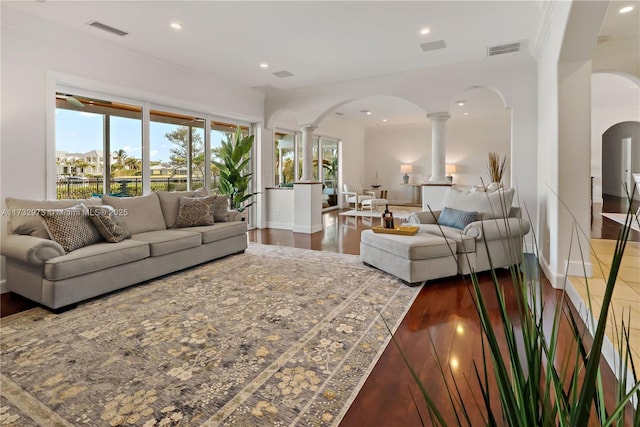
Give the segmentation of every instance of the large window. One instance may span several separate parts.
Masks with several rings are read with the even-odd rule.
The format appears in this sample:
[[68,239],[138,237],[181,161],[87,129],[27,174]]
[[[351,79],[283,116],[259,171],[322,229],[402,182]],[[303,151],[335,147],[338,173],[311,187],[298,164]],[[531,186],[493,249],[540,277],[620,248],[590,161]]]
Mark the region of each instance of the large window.
[[142,194],[142,114],[141,106],[112,102],[100,99],[57,93],[56,101],[56,198],[87,198],[95,194],[112,193],[121,193],[129,195]]
[[[302,141],[299,133],[277,129],[274,134],[274,185],[282,187],[293,186],[294,182],[298,181],[302,175]],[[323,201],[329,206],[335,206],[337,201],[339,177],[338,172],[339,159],[338,140],[318,136],[314,136],[312,149],[313,161],[313,169],[312,174],[314,179],[323,183]]]
[[276,131],[275,136],[275,185],[282,187],[291,187],[301,174],[301,168],[299,171],[295,166],[297,161],[296,148],[297,135],[293,132],[280,131]]
[[159,191],[193,190],[205,186],[205,163],[204,118],[195,117],[157,110],[150,110],[150,155],[151,191]]
[[[85,198],[100,194],[112,194],[130,196],[161,190],[169,191],[195,189],[205,186],[214,189],[218,187],[219,176],[211,160],[215,158],[222,141],[228,139],[239,126],[244,136],[250,132],[249,124],[207,119],[205,114],[187,114],[167,108],[147,108],[145,103],[109,101],[108,96],[98,95],[84,96],[73,94],[73,90],[63,89],[56,94],[55,146],[56,154],[56,198]],[[207,159],[207,144],[210,144],[211,157]],[[144,131],[145,116],[148,120],[148,132]],[[209,134],[205,135],[205,125],[210,126]],[[148,146],[145,151],[145,133]]]
[[213,162],[216,161],[221,161],[219,154],[220,147],[223,141],[230,141],[239,126],[242,134],[240,135],[245,136],[249,135],[249,126],[240,126],[219,121],[211,121],[210,137],[211,151],[211,189],[213,190],[217,189],[219,184],[220,174]]

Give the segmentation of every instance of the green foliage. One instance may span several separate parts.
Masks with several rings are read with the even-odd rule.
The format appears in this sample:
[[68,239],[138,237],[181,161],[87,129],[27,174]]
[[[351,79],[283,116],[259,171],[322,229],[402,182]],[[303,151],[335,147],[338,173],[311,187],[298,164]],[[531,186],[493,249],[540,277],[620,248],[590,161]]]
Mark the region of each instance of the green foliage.
[[220,161],[213,162],[220,174],[219,190],[221,194],[226,194],[230,195],[230,200],[231,208],[240,211],[244,210],[255,203],[249,200],[258,193],[249,191],[252,173],[247,172],[251,158],[249,156],[254,140],[254,135],[243,136],[239,127],[234,134],[227,134],[227,141],[222,141],[218,154]]
[[[471,273],[469,289],[473,296],[482,334],[482,359],[474,361],[475,379],[481,390],[481,399],[474,403],[488,426],[555,426],[580,427],[589,425],[622,426],[631,422],[634,427],[640,426],[640,412],[636,407],[632,420],[624,420],[624,412],[631,401],[640,402],[640,387],[630,350],[629,319],[623,319],[617,335],[617,348],[622,362],[617,373],[619,380],[611,403],[607,408],[601,379],[600,364],[607,320],[613,292],[631,227],[631,221],[638,221],[631,209],[631,199],[630,195],[626,223],[618,238],[591,347],[587,343],[584,329],[573,316],[564,292],[555,306],[552,318],[545,313],[539,267],[535,262],[523,262],[522,267],[512,265],[510,272],[519,314],[514,320],[509,316],[504,288],[512,283],[501,283],[493,267],[491,292],[498,300],[498,309],[490,309],[489,295],[483,294],[477,274]],[[473,425],[468,412],[469,403],[462,400],[460,389],[468,387],[472,379],[467,377],[464,384],[447,378],[447,364],[438,360],[435,344],[431,343],[447,393],[450,409],[439,407],[406,357],[399,343],[391,336],[412,376],[418,385],[433,424],[441,426],[449,425],[444,414],[453,413],[457,425]],[[569,354],[559,354],[558,331],[563,320],[569,324],[574,347]],[[497,390],[497,398],[490,391]],[[498,317],[499,326],[493,325]],[[629,367],[632,378],[627,377]]]
[[194,172],[199,176],[204,176],[204,166],[205,162],[204,153],[204,143],[200,134],[194,132],[194,128],[186,126],[179,126],[177,129],[169,133],[165,134],[165,138],[175,145],[170,150],[170,164],[176,168],[187,167],[187,160],[189,152],[189,132],[192,132],[191,163]]

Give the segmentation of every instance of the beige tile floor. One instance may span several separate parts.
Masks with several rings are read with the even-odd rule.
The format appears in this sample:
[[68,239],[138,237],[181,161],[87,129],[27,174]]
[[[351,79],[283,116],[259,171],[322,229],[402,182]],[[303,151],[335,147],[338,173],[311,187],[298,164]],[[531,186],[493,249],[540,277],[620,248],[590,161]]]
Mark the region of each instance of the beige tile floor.
[[[628,242],[625,251],[613,294],[611,307],[607,321],[607,335],[616,348],[623,318],[630,328],[630,345],[633,361],[636,368],[640,367],[640,242]],[[591,257],[594,269],[594,276],[586,280],[582,277],[571,276],[569,280],[587,305],[589,294],[594,314],[599,314],[601,307],[607,280],[616,244],[615,240],[591,239],[592,250]]]

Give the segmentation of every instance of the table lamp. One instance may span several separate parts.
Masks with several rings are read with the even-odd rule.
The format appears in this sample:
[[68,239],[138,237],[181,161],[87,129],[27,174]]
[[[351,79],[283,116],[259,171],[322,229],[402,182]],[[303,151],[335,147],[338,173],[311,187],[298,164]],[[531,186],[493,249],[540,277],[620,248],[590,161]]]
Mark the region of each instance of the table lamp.
[[402,164],[400,169],[401,173],[404,173],[403,179],[403,183],[408,185],[409,177],[408,173],[412,173],[412,165],[408,164]]
[[452,175],[452,174],[456,173],[456,165],[454,164],[446,164],[445,166],[445,170],[447,177],[451,182],[453,178]]

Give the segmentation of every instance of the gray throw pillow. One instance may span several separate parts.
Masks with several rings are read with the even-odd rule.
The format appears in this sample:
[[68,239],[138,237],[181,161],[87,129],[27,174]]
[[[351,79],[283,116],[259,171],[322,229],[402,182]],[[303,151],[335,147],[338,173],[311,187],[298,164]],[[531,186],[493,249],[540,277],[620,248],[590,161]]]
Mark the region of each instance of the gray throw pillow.
[[89,218],[99,232],[107,242],[116,243],[131,237],[131,234],[129,229],[125,222],[118,217],[117,212],[112,206],[106,205],[99,206],[89,206]]
[[196,226],[214,225],[214,216],[213,218],[215,200],[215,196],[208,196],[206,197],[181,197],[179,201],[180,207],[178,217],[175,226],[177,228]]
[[102,237],[89,218],[89,212],[87,207],[83,204],[79,204],[70,208],[58,209],[44,209],[39,212],[50,239],[55,241],[61,245],[66,252],[70,252],[77,249],[97,243],[102,240]]
[[474,211],[470,212],[446,207],[444,207],[439,216],[437,223],[443,226],[447,226],[463,230],[469,223],[474,222],[478,213]]

